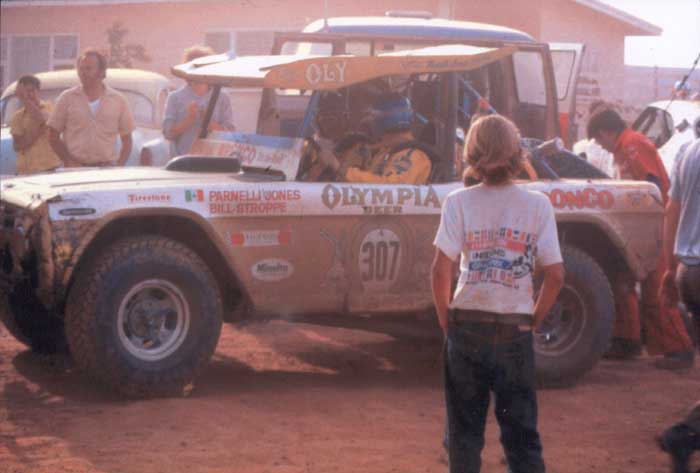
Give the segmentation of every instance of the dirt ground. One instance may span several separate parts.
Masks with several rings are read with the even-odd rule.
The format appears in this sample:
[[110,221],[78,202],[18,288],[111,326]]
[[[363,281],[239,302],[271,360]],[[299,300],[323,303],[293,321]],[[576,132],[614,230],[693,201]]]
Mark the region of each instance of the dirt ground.
[[[444,419],[440,361],[441,339],[433,320],[401,317],[388,320],[358,319],[351,328],[276,321],[224,328],[215,357],[188,398],[139,401],[121,401],[83,378],[65,357],[42,357],[27,350],[0,327],[0,472],[21,473],[179,473],[200,472],[213,473],[444,472],[448,468],[441,444]],[[540,425],[549,473],[657,473],[670,471],[668,458],[656,447],[652,437],[682,415],[693,399],[700,397],[700,368],[680,374],[653,369],[647,357],[628,362],[602,362],[574,388],[539,391]],[[495,419],[490,415],[482,472],[505,472]]]

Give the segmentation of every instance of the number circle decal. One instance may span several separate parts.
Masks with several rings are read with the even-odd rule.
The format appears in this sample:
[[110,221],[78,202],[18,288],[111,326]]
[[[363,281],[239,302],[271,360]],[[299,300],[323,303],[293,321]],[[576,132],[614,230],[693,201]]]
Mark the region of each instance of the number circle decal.
[[378,290],[387,289],[396,281],[400,274],[402,251],[400,238],[396,233],[386,228],[377,228],[368,232],[360,242],[358,256],[358,269],[361,282],[366,290]]

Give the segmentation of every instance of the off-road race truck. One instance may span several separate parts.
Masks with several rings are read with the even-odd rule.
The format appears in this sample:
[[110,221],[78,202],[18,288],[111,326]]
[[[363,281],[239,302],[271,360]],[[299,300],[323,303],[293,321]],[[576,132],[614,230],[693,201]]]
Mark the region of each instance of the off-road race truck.
[[[444,196],[462,185],[459,143],[473,102],[511,116],[520,114],[545,122],[537,138],[554,136],[557,126],[554,81],[545,84],[540,108],[518,102],[517,67],[528,67],[533,51],[541,55],[535,69],[547,72],[546,47],[518,38],[475,45],[461,39],[453,44],[383,53],[326,55],[302,54],[303,47],[329,41],[329,36],[301,33],[280,38],[293,43],[296,54],[230,58],[225,55],[206,57],[172,68],[175,75],[213,85],[211,110],[222,87],[264,88],[256,134],[203,131],[190,156],[177,157],[162,168],[89,169],[2,180],[1,189],[0,277],[6,296],[2,318],[9,331],[35,350],[50,351],[67,345],[78,366],[114,390],[131,397],[173,394],[192,382],[214,353],[222,323],[258,316],[307,314],[325,318],[338,314],[404,313],[431,310],[429,268],[434,250],[432,245]],[[614,317],[613,285],[619,278],[642,279],[655,265],[660,239],[662,203],[658,188],[645,182],[561,178],[556,170],[590,172],[585,162],[565,151],[545,156],[534,140],[525,140],[532,148],[530,172],[520,184],[548,195],[555,209],[566,272],[565,286],[536,339],[537,374],[544,383],[570,383],[592,368],[608,345]],[[425,185],[369,184],[309,180],[308,169],[314,165],[315,116],[322,94],[333,91],[346,96],[351,118],[359,97],[380,85],[412,98],[417,117],[415,134],[433,162],[430,180]],[[503,96],[492,92],[496,86],[514,93]],[[344,38],[333,38],[331,43],[344,45]]]

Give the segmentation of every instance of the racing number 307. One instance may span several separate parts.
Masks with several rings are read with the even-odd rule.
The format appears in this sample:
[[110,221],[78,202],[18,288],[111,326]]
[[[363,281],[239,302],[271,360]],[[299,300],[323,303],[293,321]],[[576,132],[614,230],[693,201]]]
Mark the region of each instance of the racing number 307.
[[365,283],[391,283],[396,279],[400,263],[400,240],[394,232],[384,229],[377,229],[368,233],[363,240],[360,246],[360,259],[359,264],[362,281]]

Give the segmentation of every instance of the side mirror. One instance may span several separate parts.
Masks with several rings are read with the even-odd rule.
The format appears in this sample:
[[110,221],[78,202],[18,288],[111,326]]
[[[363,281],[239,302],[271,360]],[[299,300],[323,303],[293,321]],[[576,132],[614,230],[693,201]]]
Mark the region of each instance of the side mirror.
[[675,128],[676,128],[677,132],[681,133],[683,132],[690,127],[690,124],[687,119],[684,118]]

